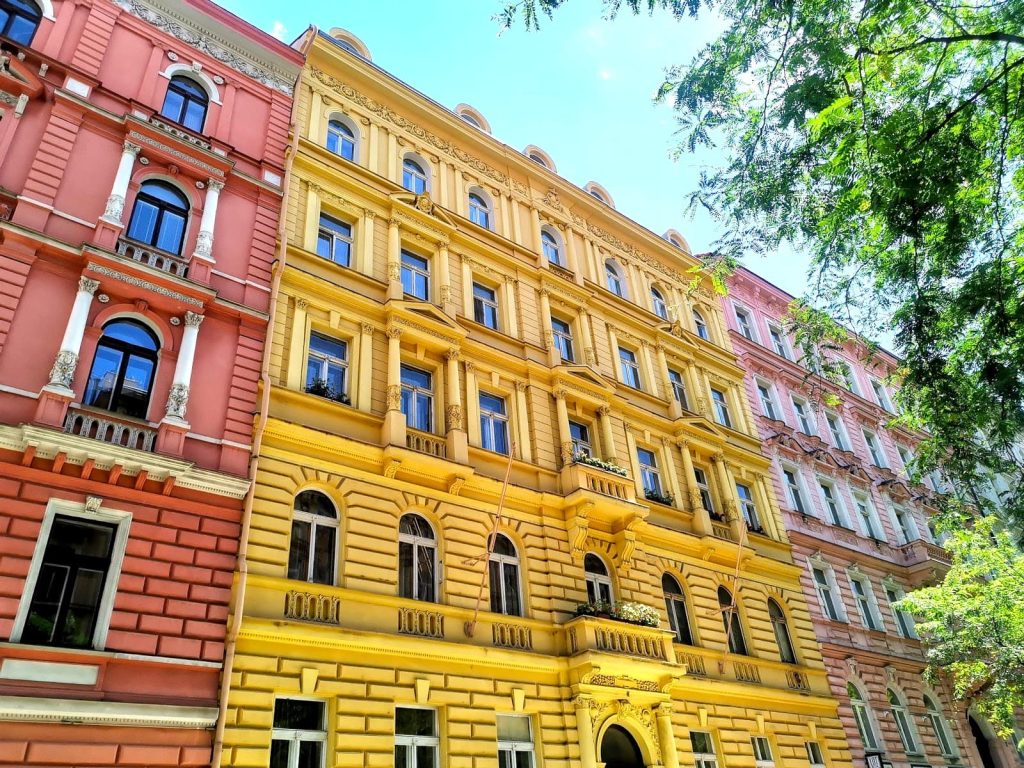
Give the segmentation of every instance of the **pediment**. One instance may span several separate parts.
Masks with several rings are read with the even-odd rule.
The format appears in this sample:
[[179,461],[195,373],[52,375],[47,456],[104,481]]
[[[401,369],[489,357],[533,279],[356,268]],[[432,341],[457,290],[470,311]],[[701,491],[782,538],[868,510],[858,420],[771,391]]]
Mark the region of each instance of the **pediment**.
[[715,424],[704,417],[685,418],[680,419],[680,423],[694,431],[700,433],[702,432],[713,436],[723,441],[727,439],[727,433]]
[[458,347],[468,332],[435,305],[425,302],[402,300],[393,300],[386,305],[388,310],[387,319],[388,325],[397,327],[404,331],[423,334],[434,341]]
[[390,199],[408,206],[414,209],[421,214],[432,219],[441,224],[452,229],[456,228],[456,224],[453,218],[442,208],[432,200],[428,191],[418,195],[409,192],[400,192],[391,194]]
[[26,95],[30,98],[35,98],[44,92],[44,84],[37,74],[24,62],[8,54],[0,54],[0,90],[13,96]]
[[612,385],[601,375],[588,366],[583,366],[573,365],[571,366],[561,366],[560,370],[569,377],[581,380],[590,386],[609,394],[615,392],[615,387]]

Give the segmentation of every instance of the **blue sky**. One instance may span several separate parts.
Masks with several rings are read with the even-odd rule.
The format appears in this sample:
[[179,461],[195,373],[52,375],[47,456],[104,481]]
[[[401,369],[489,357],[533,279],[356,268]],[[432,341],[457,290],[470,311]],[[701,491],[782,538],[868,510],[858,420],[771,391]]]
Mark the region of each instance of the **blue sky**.
[[[670,159],[676,124],[671,107],[651,103],[666,66],[688,62],[696,50],[720,29],[715,19],[674,21],[667,13],[636,17],[626,12],[614,21],[601,20],[599,0],[571,0],[536,32],[526,32],[521,25],[500,34],[492,15],[502,7],[502,0],[298,0],[288,3],[245,0],[218,0],[225,8],[290,42],[312,23],[325,30],[339,25],[363,40],[377,65],[449,108],[465,101],[486,116],[497,138],[518,149],[534,143],[551,155],[563,177],[581,186],[592,179],[607,189],[621,212],[659,234],[671,227],[680,230],[697,253],[708,249],[716,237],[716,224],[703,214],[689,220],[684,212],[689,193],[695,188],[700,168],[716,162],[715,153]],[[806,284],[806,259],[787,253],[786,257],[752,258],[747,265],[789,292],[800,296]]]

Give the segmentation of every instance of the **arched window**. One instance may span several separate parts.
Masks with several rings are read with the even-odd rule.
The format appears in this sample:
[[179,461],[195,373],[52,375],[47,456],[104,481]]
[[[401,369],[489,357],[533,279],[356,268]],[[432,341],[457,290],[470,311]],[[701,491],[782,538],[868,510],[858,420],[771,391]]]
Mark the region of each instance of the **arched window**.
[[793,664],[797,663],[794,646],[793,646],[787,620],[784,612],[780,605],[773,599],[768,600],[768,610],[782,662]]
[[403,187],[417,195],[425,193],[427,189],[427,175],[421,164],[416,160],[410,157],[406,157],[403,162]]
[[292,520],[288,567],[288,578],[322,584],[335,585],[338,523],[338,516],[334,505],[324,493],[312,489],[300,493],[295,497]]
[[519,559],[513,543],[504,535],[497,534],[489,561],[490,599],[492,612],[516,616],[522,616],[522,604],[519,571]]
[[543,255],[551,263],[560,266],[564,266],[562,256],[561,249],[558,240],[554,234],[547,229],[542,229],[541,235]]
[[606,280],[607,289],[618,296],[626,298],[626,284],[624,275],[620,266],[613,260],[610,259],[605,262]]
[[738,606],[734,604],[732,594],[724,587],[720,586],[717,593],[724,626],[727,635],[729,652],[741,655],[748,655],[740,619]]
[[9,38],[15,42],[24,45],[30,45],[41,21],[42,15],[41,9],[30,0],[0,0],[0,34]]
[[612,583],[606,566],[600,557],[592,553],[587,553],[584,561],[588,602],[593,603],[603,602],[608,603],[613,602],[613,594]]
[[209,96],[205,89],[193,79],[182,75],[176,75],[171,78],[161,110],[161,115],[188,129],[198,133],[202,133],[208,109]]
[[891,688],[886,691],[891,710],[904,750],[909,754],[919,753],[913,729],[911,725],[907,709],[896,692]]
[[710,340],[708,329],[707,325],[702,315],[697,310],[693,310],[692,315],[696,333],[699,337],[705,340]]
[[326,148],[333,153],[338,155],[349,161],[353,161],[355,154],[355,136],[351,128],[339,119],[331,119],[328,123],[327,131]]
[[415,514],[406,514],[401,518],[399,530],[399,596],[430,602],[436,602],[437,582],[437,545],[434,531],[425,519]]
[[491,209],[489,204],[482,195],[476,192],[471,192],[468,196],[469,218],[472,222],[486,229],[491,229]]
[[188,201],[184,194],[167,182],[156,180],[143,182],[135,199],[127,231],[127,238],[172,254],[180,255],[183,245],[185,229],[189,211]]
[[690,645],[694,645],[688,614],[686,599],[678,582],[671,574],[665,573],[662,578],[662,587],[671,629],[675,632],[675,642]]
[[651,293],[652,307],[655,314],[667,321],[669,318],[668,308],[663,295],[659,289],[655,287],[651,287]]
[[127,320],[114,320],[107,324],[97,347],[83,398],[84,405],[103,409],[133,418],[146,419],[158,357],[159,342],[154,333],[139,321]]
[[941,754],[948,757],[953,756],[957,754],[945,722],[944,717],[933,699],[925,694],[923,698],[926,711],[926,716],[933,730],[940,748]]
[[852,682],[847,684],[847,691],[860,735],[866,749],[872,751],[877,751],[879,743],[872,724],[869,708],[859,689]]

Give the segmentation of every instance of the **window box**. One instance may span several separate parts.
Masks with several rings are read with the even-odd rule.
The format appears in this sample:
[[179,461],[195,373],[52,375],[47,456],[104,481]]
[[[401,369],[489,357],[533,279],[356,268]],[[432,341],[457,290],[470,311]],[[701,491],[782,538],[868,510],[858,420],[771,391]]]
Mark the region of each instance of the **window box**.
[[671,493],[663,492],[653,489],[645,489],[645,495],[646,499],[661,504],[668,506],[674,506],[674,497]]
[[578,454],[573,456],[573,464],[583,464],[597,468],[617,475],[623,477],[629,476],[626,468],[617,465],[586,454]]
[[350,400],[349,396],[341,392],[336,391],[335,389],[328,385],[326,381],[322,379],[316,379],[304,389],[307,393],[335,401],[345,405],[350,405]]
[[656,628],[660,626],[660,616],[657,610],[649,606],[633,602],[626,602],[612,603],[601,601],[578,604],[576,611],[576,616],[592,616],[625,623]]

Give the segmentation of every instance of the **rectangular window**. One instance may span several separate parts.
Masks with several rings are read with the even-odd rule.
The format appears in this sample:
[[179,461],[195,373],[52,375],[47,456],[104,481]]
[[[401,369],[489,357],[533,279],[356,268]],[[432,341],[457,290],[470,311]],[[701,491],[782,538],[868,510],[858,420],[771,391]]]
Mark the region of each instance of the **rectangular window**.
[[866,497],[855,496],[855,504],[863,531],[869,538],[879,541],[882,539],[879,526],[876,519],[872,506]]
[[711,392],[716,421],[720,424],[728,428],[732,428],[732,422],[729,407],[725,393],[712,387]]
[[783,332],[779,327],[775,326],[769,325],[769,332],[771,339],[773,348],[776,353],[787,360],[791,360],[792,358],[790,351]]
[[753,328],[753,324],[749,313],[745,310],[736,307],[735,314],[738,329],[743,336],[749,340],[754,341],[755,337]]
[[828,514],[829,520],[832,524],[842,527],[847,527],[845,519],[836,489],[832,484],[824,481],[819,481],[819,485],[824,505]]
[[763,415],[770,419],[775,420],[779,418],[774,399],[770,389],[769,385],[759,382],[756,385],[759,396]]
[[912,617],[904,611],[899,610],[895,604],[903,597],[892,587],[886,587],[885,591],[900,635],[906,638],[914,639],[918,638]]
[[843,360],[836,360],[835,363],[838,369],[839,374],[848,389],[855,394],[860,395],[860,390],[855,376],[849,364]]
[[479,400],[481,431],[481,445],[484,449],[503,454],[509,454],[508,427],[508,417],[504,398],[480,392]]
[[783,468],[783,473],[789,497],[794,510],[803,515],[809,514],[807,505],[804,499],[801,486],[796,474],[796,470],[787,469]]
[[694,477],[700,496],[702,506],[709,514],[712,518],[718,518],[719,516],[715,510],[713,503],[713,499],[706,473],[700,468],[694,467]]
[[905,544],[915,540],[918,538],[915,527],[909,513],[904,507],[893,507],[894,514],[899,532],[901,537],[901,544]]
[[636,389],[641,389],[641,384],[640,373],[635,354],[633,351],[620,347],[619,352],[621,376],[623,383]]
[[825,763],[820,746],[817,742],[811,741],[805,743],[806,751],[809,763],[811,768],[825,768]]
[[816,435],[816,427],[814,413],[807,401],[801,398],[793,397],[792,402],[797,421],[797,426],[799,430],[809,435]]
[[878,617],[871,592],[870,582],[865,578],[851,576],[851,583],[855,600],[860,616],[865,627],[871,630],[882,631],[881,619]]
[[563,362],[574,363],[574,350],[572,330],[569,323],[560,319],[552,317],[552,329],[553,343]]
[[682,375],[679,371],[669,368],[668,374],[673,396],[677,403],[685,410],[689,410],[688,400],[687,398],[686,389]]
[[[941,755],[948,757],[955,757],[957,754],[952,746],[943,721],[941,714],[934,710],[929,709],[926,714],[933,731],[939,744]],[[1024,749],[1018,746],[1017,750],[1019,755],[1024,759]],[[1024,735],[1016,731],[1017,740],[1024,739]]]
[[826,419],[833,443],[838,449],[849,451],[849,445],[844,432],[840,418],[838,415],[831,413],[826,413]]
[[498,329],[498,304],[495,290],[479,283],[473,283],[473,296],[474,318],[476,322],[492,329]]
[[825,571],[819,567],[813,567],[812,571],[815,583],[815,587],[818,594],[822,609],[828,619],[835,621],[840,621],[841,619],[836,600],[835,594],[829,578]]
[[763,532],[763,528],[760,522],[756,507],[750,487],[740,483],[736,483],[736,489],[739,499],[741,511],[743,517],[750,531],[755,532]]
[[404,250],[401,253],[401,281],[404,294],[427,302],[430,297],[430,263],[428,259]]
[[406,417],[408,428],[426,432],[433,432],[434,427],[433,422],[434,411],[432,389],[432,377],[430,373],[410,366],[401,365],[401,411]]
[[717,768],[717,760],[713,738],[710,733],[698,731],[690,731],[690,736],[691,746],[694,756],[695,768]]
[[753,737],[751,741],[755,758],[755,762],[756,768],[774,768],[775,764],[770,744],[767,738],[763,737]]
[[97,645],[97,637],[106,630],[103,609],[104,601],[116,591],[116,575],[112,578],[111,569],[120,526],[116,523],[58,514],[53,517],[36,576],[27,614],[20,637],[22,643],[73,648],[91,648]]
[[532,768],[535,764],[531,722],[529,716],[497,715],[497,740],[499,764],[497,768]]
[[892,405],[884,386],[879,380],[872,378],[870,381],[873,392],[877,403],[884,409],[890,412],[894,411]]
[[642,483],[646,492],[661,495],[663,494],[657,462],[655,454],[651,451],[643,448],[637,448],[637,454],[638,462],[640,466]]
[[573,453],[574,457],[589,456],[593,456],[593,451],[588,426],[574,421],[569,422],[570,433],[573,446]]
[[395,735],[394,764],[395,768],[437,768],[439,764],[439,741],[435,710],[405,707],[395,707]]
[[347,380],[348,376],[347,343],[318,333],[311,333],[307,358],[307,371],[305,388],[307,392],[339,401],[347,401]]
[[269,764],[270,768],[323,768],[326,749],[325,703],[316,701],[280,698],[276,700],[274,705],[272,739]]
[[352,229],[350,225],[328,216],[322,214],[320,217],[317,244],[317,254],[342,266],[349,267],[352,247]]
[[864,439],[874,464],[879,467],[887,467],[883,451],[876,435],[866,430],[863,430]]

